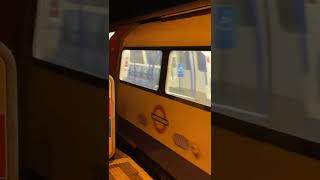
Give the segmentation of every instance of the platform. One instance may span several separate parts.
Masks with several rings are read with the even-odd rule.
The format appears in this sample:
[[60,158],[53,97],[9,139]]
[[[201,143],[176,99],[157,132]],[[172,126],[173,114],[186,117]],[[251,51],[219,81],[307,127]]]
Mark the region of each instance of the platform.
[[117,151],[115,155],[115,160],[112,160],[109,164],[109,180],[152,180],[152,178],[136,163],[128,156],[122,152],[118,150]]

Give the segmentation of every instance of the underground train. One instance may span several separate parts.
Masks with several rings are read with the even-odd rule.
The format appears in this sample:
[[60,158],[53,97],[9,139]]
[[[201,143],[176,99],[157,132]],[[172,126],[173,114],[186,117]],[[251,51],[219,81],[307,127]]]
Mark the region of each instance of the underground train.
[[[318,7],[318,3],[314,3],[297,0],[289,5],[284,1],[270,0],[272,1],[245,1],[248,3],[221,3],[216,6],[232,9],[238,17],[234,17],[233,38],[230,47],[224,47],[218,43],[215,50],[214,80],[213,87],[214,87],[213,96],[215,99],[212,111],[230,116],[254,124],[268,128],[315,142],[320,143],[320,137],[316,127],[320,127],[319,120],[319,87],[317,51],[316,45],[318,42],[315,33],[319,29],[314,22],[317,16],[315,12]],[[223,35],[216,30],[216,36]],[[227,16],[232,20],[233,16]],[[243,42],[247,43],[243,47]],[[236,61],[233,59],[240,59]]]
[[[135,144],[133,149],[139,149],[173,177],[179,179],[194,177],[202,179],[210,179],[211,175],[211,65],[211,6],[210,1],[199,1],[155,13],[115,25],[113,29],[114,33],[110,40],[110,73],[115,82],[116,106],[116,115],[117,133],[123,141]],[[133,148],[127,145],[127,149]]]
[[[216,1],[213,16],[214,23],[213,30],[214,43],[213,90],[213,102],[212,107],[213,129],[219,141],[213,147],[219,156],[215,156],[215,164],[223,164],[225,158],[233,161],[233,165],[227,166],[219,171],[227,178],[234,179],[238,176],[227,173],[231,168],[242,174],[244,178],[259,177],[263,174],[262,169],[268,169],[269,172],[264,179],[295,179],[311,177],[319,166],[318,160],[320,156],[319,151],[320,134],[318,132],[320,126],[319,121],[319,63],[318,48],[319,40],[316,34],[319,29],[315,19],[319,19],[319,2],[299,0],[293,1],[269,0],[261,1]],[[300,170],[295,173],[283,173],[283,166]],[[247,167],[242,166],[242,161],[249,161],[253,163]],[[248,139],[230,132],[234,132],[254,139]],[[230,150],[228,155],[223,153],[226,149]],[[273,160],[270,164],[261,162],[268,162],[269,158]]]
[[[319,118],[320,96],[318,33],[319,1],[296,0],[291,2],[278,0],[226,1],[217,1],[213,10],[209,1],[198,1],[115,24],[111,29],[109,50],[110,54],[109,99],[105,101],[105,84],[85,77],[92,75],[105,78],[103,82],[107,81],[105,61],[107,45],[96,43],[107,35],[106,21],[108,9],[95,0],[94,6],[88,2],[72,0],[60,1],[63,8],[57,8],[56,0],[34,2],[29,10],[23,10],[17,2],[10,15],[18,21],[25,15],[21,30],[9,23],[1,28],[9,32],[21,32],[20,36],[5,40],[6,46],[0,44],[0,132],[7,132],[0,135],[0,179],[17,179],[19,169],[29,168],[48,179],[97,179],[97,163],[100,159],[105,166],[105,159],[101,158],[107,151],[97,144],[109,144],[109,165],[126,169],[120,165],[128,162],[146,179],[209,179],[211,175],[226,179],[319,179],[311,176],[319,171]],[[233,23],[227,33],[212,26],[213,36],[211,32],[211,20],[217,17]],[[105,116],[109,116],[109,143],[100,139],[105,132]],[[37,60],[45,60],[58,66],[56,69]],[[19,144],[18,139],[17,100],[19,100]],[[13,59],[17,60],[19,81],[15,82],[17,77]],[[211,48],[212,37],[219,39],[222,44],[214,44]],[[122,161],[116,161],[119,156],[127,157]],[[85,71],[86,75],[79,75],[77,71]],[[17,99],[17,84],[19,84],[19,99]],[[109,113],[104,107],[109,101]],[[64,66],[75,71],[62,70]],[[89,18],[83,18],[82,14],[87,14]],[[224,38],[226,34],[233,39]],[[119,174],[116,167],[114,173]],[[289,169],[291,173],[283,173]]]
[[[193,148],[189,133],[179,128],[187,128],[189,124],[184,116],[193,117],[185,111],[179,109],[183,117],[177,113],[169,119],[170,108],[178,109],[178,105],[170,105],[170,100],[185,103],[203,110],[209,108],[212,113],[212,121],[217,132],[228,137],[228,129],[283,148],[283,155],[290,156],[287,151],[295,151],[312,157],[311,163],[320,156],[317,150],[308,147],[316,147],[320,140],[318,131],[319,121],[318,95],[319,90],[317,54],[316,46],[318,42],[316,37],[317,27],[315,22],[318,3],[297,0],[288,7],[286,1],[275,1],[216,1],[212,19],[215,24],[213,31],[215,39],[213,43],[215,62],[213,69],[213,79],[211,80],[211,65],[211,46],[196,42],[191,42],[196,35],[196,41],[201,41],[205,33],[192,24],[190,15],[185,15],[197,10],[177,11],[170,15],[170,10],[135,19],[135,23],[126,22],[124,26],[118,25],[113,29],[115,33],[110,42],[110,64],[115,70],[110,69],[110,73],[115,79],[117,98],[116,106],[117,121],[119,125],[119,136],[126,141],[133,143],[133,149],[139,149],[146,154],[176,177],[179,177],[179,170],[174,171],[170,165],[157,157],[158,154],[146,151],[152,148],[144,144],[151,143],[155,140],[207,173],[212,174],[200,161],[193,161],[188,154],[188,150],[179,143],[189,144],[192,154],[194,149],[198,149],[202,152],[203,147]],[[301,142],[309,149],[306,153],[296,142]],[[218,149],[227,143],[222,141],[212,148]],[[199,121],[199,115],[197,123],[191,128],[196,132],[195,127],[207,121]],[[152,136],[150,141],[139,139],[144,135]],[[183,125],[175,121],[174,117],[183,120]],[[291,157],[298,162],[301,154]],[[179,38],[193,30],[193,34],[188,34],[187,38]],[[223,157],[228,155],[222,155],[219,162],[223,164]],[[204,127],[202,137],[208,132]],[[184,23],[188,22],[190,17],[190,23],[185,28]],[[176,27],[170,27],[170,23],[175,23]],[[200,12],[195,19],[204,15]],[[183,32],[175,31],[181,27]],[[141,133],[138,138],[131,137]],[[206,126],[211,126],[211,122],[207,122]],[[200,7],[200,11],[206,8]],[[186,51],[191,49],[190,54]],[[305,159],[303,163],[309,162]],[[156,114],[157,109],[160,113]]]

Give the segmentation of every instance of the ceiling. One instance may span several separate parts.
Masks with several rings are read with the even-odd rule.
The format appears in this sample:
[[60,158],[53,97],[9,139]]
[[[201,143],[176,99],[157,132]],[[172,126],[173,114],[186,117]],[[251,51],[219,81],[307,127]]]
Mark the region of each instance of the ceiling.
[[127,19],[146,14],[159,10],[171,7],[193,1],[191,0],[121,0],[110,0],[109,3],[110,20],[110,24],[112,24],[118,21]]

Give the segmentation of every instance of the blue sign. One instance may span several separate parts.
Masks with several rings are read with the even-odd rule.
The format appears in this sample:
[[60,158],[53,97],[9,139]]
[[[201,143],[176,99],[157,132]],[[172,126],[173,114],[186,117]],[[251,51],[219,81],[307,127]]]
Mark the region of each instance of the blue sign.
[[178,66],[177,70],[178,72],[177,73],[179,78],[180,76],[180,78],[183,77],[184,77],[184,71],[185,67],[184,69],[184,64],[178,64]]
[[234,10],[232,6],[219,6],[221,7],[216,7],[214,11],[214,24],[213,26],[215,30],[214,31],[214,47],[216,48],[220,48],[225,49],[232,48],[234,43],[233,44],[235,24],[234,19]]

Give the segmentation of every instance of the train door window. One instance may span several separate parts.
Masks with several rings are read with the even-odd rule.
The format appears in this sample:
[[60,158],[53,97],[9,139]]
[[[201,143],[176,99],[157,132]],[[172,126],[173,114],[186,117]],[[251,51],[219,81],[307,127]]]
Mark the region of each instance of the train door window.
[[165,90],[167,94],[184,99],[204,105],[211,106],[211,51],[171,51],[169,55],[168,67],[167,74],[166,85]]
[[107,43],[108,43],[106,34],[108,33],[108,0],[95,0],[91,1],[85,0],[42,0],[37,2],[37,10],[35,28],[34,27],[33,55],[36,59],[67,68],[76,71],[95,76],[101,78],[106,79],[107,75],[107,63],[106,58],[108,54],[107,49]]
[[158,90],[160,77],[162,57],[162,51],[158,50],[123,50],[121,59],[120,76],[120,80],[136,85],[153,90]]

